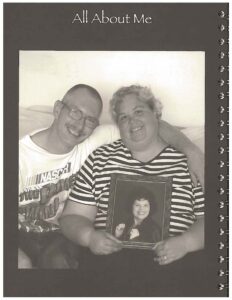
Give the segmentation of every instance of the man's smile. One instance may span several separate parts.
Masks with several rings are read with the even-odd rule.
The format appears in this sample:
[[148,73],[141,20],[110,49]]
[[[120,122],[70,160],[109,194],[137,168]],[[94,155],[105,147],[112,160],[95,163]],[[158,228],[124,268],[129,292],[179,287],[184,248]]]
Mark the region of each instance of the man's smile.
[[79,130],[78,130],[72,126],[68,125],[66,125],[66,127],[69,133],[75,137],[76,138],[81,137],[83,134],[83,132]]

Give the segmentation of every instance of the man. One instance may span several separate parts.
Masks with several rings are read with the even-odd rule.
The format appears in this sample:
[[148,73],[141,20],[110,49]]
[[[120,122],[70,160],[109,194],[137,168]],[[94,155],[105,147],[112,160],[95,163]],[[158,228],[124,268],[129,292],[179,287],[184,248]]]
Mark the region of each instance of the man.
[[[112,142],[120,136],[115,126],[100,126],[95,130],[99,123],[99,119],[102,109],[102,98],[94,88],[84,84],[78,84],[71,88],[61,100],[56,101],[53,112],[54,120],[50,127],[26,136],[19,143],[19,257],[19,267],[25,266],[22,262],[26,262],[27,267],[52,268],[78,268],[78,250],[61,235],[57,220],[62,212],[71,188],[75,182],[76,174],[87,157],[94,149],[103,144]],[[161,122],[159,134],[171,144],[187,153],[192,160],[192,164],[196,169],[202,157],[188,139],[166,123]],[[202,174],[201,170],[198,174]]]

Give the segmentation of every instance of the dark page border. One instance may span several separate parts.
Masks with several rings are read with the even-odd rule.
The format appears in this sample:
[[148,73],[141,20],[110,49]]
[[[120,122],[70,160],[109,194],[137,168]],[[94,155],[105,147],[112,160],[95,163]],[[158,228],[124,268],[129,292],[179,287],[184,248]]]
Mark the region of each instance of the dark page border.
[[[19,62],[19,50],[118,50],[131,51],[135,50],[164,51],[205,51],[206,57],[206,78],[205,82],[206,110],[205,118],[206,140],[206,177],[205,181],[206,193],[206,246],[204,258],[199,264],[199,274],[204,271],[206,275],[204,288],[189,288],[189,295],[182,295],[177,289],[176,294],[169,295],[168,290],[169,282],[161,276],[158,280],[166,280],[166,291],[157,291],[157,296],[225,296],[227,292],[219,292],[217,288],[219,281],[217,273],[220,266],[217,260],[219,255],[218,246],[220,239],[217,233],[219,229],[217,218],[220,211],[225,214],[226,210],[219,210],[219,205],[217,190],[219,186],[218,176],[220,170],[218,164],[219,156],[218,151],[218,137],[219,129],[218,124],[220,117],[218,110],[219,103],[217,97],[220,90],[217,84],[220,75],[218,69],[220,62],[218,58],[220,33],[218,27],[221,21],[217,13],[222,10],[228,11],[228,4],[223,3],[199,4],[190,3],[186,4],[131,4],[120,3],[116,4],[103,3],[99,4],[72,4],[40,4],[6,3],[4,7],[4,292],[5,296],[78,296],[76,276],[74,271],[17,270],[17,208],[18,188],[18,136]],[[97,11],[103,9],[111,15],[119,15],[125,13],[142,12],[153,17],[153,24],[116,24],[112,25],[94,24],[72,24],[74,13],[82,9],[87,9]],[[226,160],[229,153],[225,152],[220,158]]]

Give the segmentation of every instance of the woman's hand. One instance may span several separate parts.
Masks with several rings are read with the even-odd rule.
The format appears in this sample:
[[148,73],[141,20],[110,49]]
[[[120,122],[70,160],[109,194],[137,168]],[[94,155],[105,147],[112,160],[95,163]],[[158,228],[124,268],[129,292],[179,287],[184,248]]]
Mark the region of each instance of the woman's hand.
[[120,241],[110,234],[106,232],[102,231],[93,230],[93,231],[90,236],[89,249],[90,247],[91,252],[97,255],[105,255],[110,254],[114,252],[116,252],[122,249],[122,245],[121,241]]
[[183,235],[180,235],[180,236],[168,238],[167,240],[157,243],[153,249],[156,255],[156,256],[153,261],[157,261],[160,265],[165,265],[177,260],[185,256],[188,252],[188,248],[186,244],[186,241]]

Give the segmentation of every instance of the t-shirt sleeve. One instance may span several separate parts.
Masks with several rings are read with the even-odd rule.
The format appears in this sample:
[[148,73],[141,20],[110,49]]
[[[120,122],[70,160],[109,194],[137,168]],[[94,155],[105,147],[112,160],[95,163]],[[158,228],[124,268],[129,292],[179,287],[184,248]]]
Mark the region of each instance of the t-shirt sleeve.
[[117,126],[113,124],[104,124],[106,125],[101,125],[96,128],[89,138],[85,140],[82,144],[79,145],[80,160],[80,164],[83,165],[83,164],[87,158],[94,150],[103,145],[111,143],[116,140],[120,138],[120,135],[119,130]]
[[81,168],[78,173],[73,187],[69,196],[69,200],[88,205],[96,205],[96,201],[94,195],[94,185],[93,170],[94,158],[94,154],[91,154],[87,159]]
[[205,198],[201,185],[198,183],[197,187],[193,187],[193,192],[194,210],[194,214],[197,216],[203,216],[204,214],[205,202]]
[[105,144],[111,143],[120,138],[120,135],[118,127],[114,124],[104,124],[99,126],[98,126],[94,131],[91,136],[91,140],[95,140],[94,141],[97,147],[101,146]]

